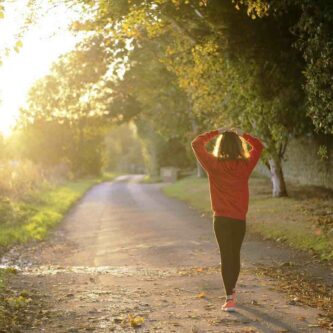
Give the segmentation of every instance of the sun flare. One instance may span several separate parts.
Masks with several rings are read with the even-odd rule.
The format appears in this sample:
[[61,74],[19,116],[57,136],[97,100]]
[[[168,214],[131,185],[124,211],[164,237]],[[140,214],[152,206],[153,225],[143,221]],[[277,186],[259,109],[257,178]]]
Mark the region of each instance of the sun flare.
[[[3,57],[3,63],[0,67],[0,132],[6,136],[10,135],[11,131],[17,120],[20,106],[24,106],[29,89],[34,82],[48,72],[52,63],[63,53],[67,52],[73,48],[80,38],[68,30],[68,26],[71,21],[76,18],[77,12],[71,10],[63,4],[59,4],[56,6],[51,6],[48,1],[41,0],[39,10],[43,13],[24,35],[22,39],[23,46],[19,52],[11,52],[8,57]],[[5,8],[5,18],[0,20],[0,34],[3,40],[1,46],[2,48],[15,45],[15,36],[18,32],[18,25],[23,24],[27,8],[27,1],[18,0],[7,4]],[[0,49],[0,53],[4,54],[4,49]]]

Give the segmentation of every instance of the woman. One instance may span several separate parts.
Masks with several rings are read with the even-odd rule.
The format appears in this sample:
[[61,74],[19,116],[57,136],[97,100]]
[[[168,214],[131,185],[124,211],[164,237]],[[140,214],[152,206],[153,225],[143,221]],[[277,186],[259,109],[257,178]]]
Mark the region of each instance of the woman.
[[[235,311],[236,301],[236,285],[240,270],[240,250],[245,235],[246,227],[246,216],[248,209],[249,194],[248,181],[249,177],[258,161],[263,148],[263,145],[260,140],[239,129],[220,128],[209,132],[204,133],[195,138],[191,143],[195,156],[207,173],[209,181],[210,191],[211,206],[213,213],[213,225],[216,238],[219,246],[221,258],[221,271],[227,298],[222,306],[222,310],[227,311]],[[220,134],[223,134],[220,142],[217,141],[214,154],[207,151],[205,145]],[[244,140],[253,147],[248,153]]]

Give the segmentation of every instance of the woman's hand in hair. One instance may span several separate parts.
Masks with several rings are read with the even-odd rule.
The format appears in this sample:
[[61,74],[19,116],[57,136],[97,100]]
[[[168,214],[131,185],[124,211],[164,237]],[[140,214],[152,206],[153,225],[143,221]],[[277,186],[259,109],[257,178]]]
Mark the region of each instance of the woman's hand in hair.
[[238,128],[232,128],[231,130],[237,134],[237,135],[242,136],[244,133],[244,131]]
[[230,130],[230,128],[224,127],[220,128],[218,128],[218,132],[221,134],[225,132]]

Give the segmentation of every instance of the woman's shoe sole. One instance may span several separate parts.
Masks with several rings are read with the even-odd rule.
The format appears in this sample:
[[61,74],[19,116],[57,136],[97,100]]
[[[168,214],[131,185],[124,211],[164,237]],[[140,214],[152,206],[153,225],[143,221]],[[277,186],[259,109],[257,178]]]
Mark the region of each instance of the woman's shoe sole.
[[236,308],[232,307],[233,308],[228,307],[230,308],[225,309],[227,308],[222,308],[223,311],[228,312],[236,312]]

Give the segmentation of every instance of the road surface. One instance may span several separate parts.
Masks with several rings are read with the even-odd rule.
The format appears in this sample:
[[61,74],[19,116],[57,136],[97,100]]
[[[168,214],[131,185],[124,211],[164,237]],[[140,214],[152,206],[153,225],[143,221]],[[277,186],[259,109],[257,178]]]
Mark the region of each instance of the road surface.
[[220,258],[213,230],[211,217],[201,215],[186,204],[164,196],[160,188],[163,184],[140,184],[141,176],[122,176],[113,181],[100,184],[92,188],[73,208],[48,240],[29,248],[19,258],[23,270],[17,277],[28,288],[39,292],[42,308],[30,327],[25,332],[45,332],[49,333],[70,332],[254,332],[328,332],[316,326],[316,320],[319,310],[305,306],[289,304],[288,296],[274,290],[272,279],[254,274],[252,268],[261,263],[269,263],[273,260],[290,258],[290,253],[267,242],[260,241],[247,234],[242,247],[241,270],[238,282],[238,313],[224,313],[220,309],[225,297],[220,271]]

